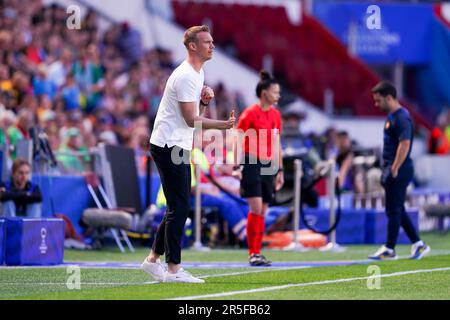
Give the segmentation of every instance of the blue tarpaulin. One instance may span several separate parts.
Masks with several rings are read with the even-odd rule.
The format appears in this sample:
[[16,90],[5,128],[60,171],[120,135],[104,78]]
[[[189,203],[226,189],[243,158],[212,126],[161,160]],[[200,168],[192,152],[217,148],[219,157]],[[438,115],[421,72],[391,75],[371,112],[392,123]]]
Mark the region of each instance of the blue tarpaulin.
[[[387,232],[387,217],[384,210],[366,209],[352,209],[348,208],[342,210],[341,219],[336,230],[336,241],[341,244],[382,244],[386,242]],[[309,208],[303,210],[308,224],[320,231],[325,230],[329,228],[329,209],[317,209]],[[409,244],[411,243],[403,229],[400,230],[397,244]],[[418,210],[408,210],[408,213],[415,227],[418,228]],[[306,228],[302,221],[299,228]]]
[[6,239],[6,220],[4,219],[0,219],[0,264],[1,266],[4,262],[5,257]]
[[[430,39],[431,24],[433,19],[433,9],[432,4],[405,4],[362,2],[352,3],[340,2],[314,1],[313,14],[345,45],[349,46],[349,39],[355,39],[353,49],[357,56],[368,63],[381,63],[386,64],[400,62],[407,64],[425,64],[429,62],[431,52]],[[380,29],[371,29],[371,23],[374,11],[367,9],[375,4],[379,7]]]
[[450,29],[436,18],[434,18],[432,24],[432,30],[430,38],[430,46],[432,50],[429,64],[417,71],[417,80],[418,96],[420,104],[423,108],[422,112],[435,119],[442,111],[444,107],[450,108]]
[[6,218],[6,234],[5,263],[8,265],[44,265],[59,264],[63,263],[64,249],[64,221],[61,219],[40,219],[18,218]]
[[[88,190],[84,177],[80,176],[40,176],[34,175],[32,181],[40,186],[43,196],[43,217],[50,217],[55,213],[60,213],[64,214],[70,218],[75,227],[78,232],[83,232],[78,222],[81,218],[84,209],[96,206]],[[156,197],[160,183],[159,175],[153,175],[151,181],[151,203],[155,203]],[[141,204],[145,209],[146,178],[141,176],[139,179]],[[123,191],[126,192],[126,185]]]

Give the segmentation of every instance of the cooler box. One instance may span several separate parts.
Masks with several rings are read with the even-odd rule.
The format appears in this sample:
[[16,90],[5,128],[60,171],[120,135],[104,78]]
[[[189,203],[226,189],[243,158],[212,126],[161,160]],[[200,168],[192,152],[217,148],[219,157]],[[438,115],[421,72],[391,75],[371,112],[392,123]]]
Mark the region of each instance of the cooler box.
[[63,263],[64,247],[64,220],[52,218],[44,219],[18,218],[6,218],[6,248],[5,261],[7,265],[50,265]]
[[[384,210],[372,210],[367,212],[366,225],[366,244],[385,244],[387,237],[387,216]],[[419,214],[418,209],[407,210],[407,213],[416,229],[418,232]],[[397,242],[397,244],[411,244],[409,239],[401,226]]]
[[5,219],[0,219],[0,265],[3,265],[5,261],[5,253],[6,235],[5,230],[6,224]]

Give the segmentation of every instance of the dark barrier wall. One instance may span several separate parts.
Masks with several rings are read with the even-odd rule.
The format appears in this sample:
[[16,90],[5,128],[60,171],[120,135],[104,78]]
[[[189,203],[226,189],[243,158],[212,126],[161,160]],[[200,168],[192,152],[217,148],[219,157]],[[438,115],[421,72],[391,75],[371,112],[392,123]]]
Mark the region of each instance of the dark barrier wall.
[[0,265],[4,264],[6,245],[6,220],[0,218]]
[[450,28],[436,18],[432,22],[432,31],[430,37],[430,46],[432,49],[430,61],[428,65],[419,67],[417,75],[417,82],[418,96],[420,103],[421,112],[435,118],[443,111],[444,106],[450,106]]
[[139,186],[137,174],[137,170],[134,150],[132,149],[120,146],[112,146],[106,145],[106,151],[107,157],[111,168],[112,176],[115,192],[116,202],[118,207],[124,207],[135,208],[138,213],[142,213],[142,204],[139,200]]

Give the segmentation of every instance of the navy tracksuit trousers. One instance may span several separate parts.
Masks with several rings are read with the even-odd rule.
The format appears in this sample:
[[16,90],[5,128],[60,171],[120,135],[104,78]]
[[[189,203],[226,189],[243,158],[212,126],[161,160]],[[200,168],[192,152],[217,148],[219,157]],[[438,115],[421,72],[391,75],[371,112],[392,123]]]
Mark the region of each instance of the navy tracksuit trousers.
[[394,249],[397,242],[400,226],[404,229],[411,242],[414,243],[420,240],[417,232],[411,220],[406,212],[404,204],[406,199],[406,192],[409,184],[413,178],[414,170],[412,161],[407,161],[400,167],[398,176],[394,179],[390,173],[390,166],[388,165],[384,167],[382,181],[385,190],[386,204],[386,212],[388,219],[388,232],[386,246],[389,248]]

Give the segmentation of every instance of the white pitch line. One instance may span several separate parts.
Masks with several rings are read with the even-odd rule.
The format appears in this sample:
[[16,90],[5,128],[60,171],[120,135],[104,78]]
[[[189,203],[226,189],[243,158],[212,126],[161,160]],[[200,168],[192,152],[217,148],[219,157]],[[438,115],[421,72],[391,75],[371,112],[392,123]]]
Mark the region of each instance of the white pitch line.
[[[4,266],[0,265],[0,270],[21,269],[51,269],[66,268],[72,266],[78,266],[83,269],[103,269],[126,270],[139,270],[139,263],[136,262],[136,266],[127,265],[114,267],[114,268],[108,266],[100,265],[81,265],[76,262],[70,262],[66,264],[56,265],[47,265],[37,266],[33,265],[29,266]],[[311,263],[342,262],[353,262],[358,263],[374,261],[367,259],[363,259],[361,260],[349,260],[335,261],[331,260],[299,261],[294,261],[292,262],[304,263],[313,262]],[[450,255],[450,250],[436,250],[432,249],[430,253],[426,256],[433,256]],[[410,259],[410,255],[399,255],[399,259]],[[368,250],[356,250],[352,253],[368,253]],[[191,267],[188,269],[202,269],[197,267]],[[217,251],[228,251],[221,249],[217,249]],[[270,250],[276,251],[280,251],[272,249]],[[121,263],[116,261],[113,263]],[[240,268],[246,268],[244,267],[237,267]],[[132,262],[127,264],[133,264]],[[209,262],[212,263],[217,263],[215,262]]]
[[331,284],[371,279],[378,278],[393,277],[421,273],[427,273],[443,271],[449,271],[450,267],[443,268],[427,269],[417,270],[413,270],[409,271],[399,272],[388,274],[383,274],[379,276],[369,276],[365,277],[347,278],[334,280],[316,281],[318,282],[301,283],[267,287],[246,290],[225,292],[213,294],[192,296],[179,297],[175,298],[167,299],[170,300],[187,300],[204,299],[220,297],[236,295],[241,294],[263,292],[279,290],[295,287],[303,287],[317,285]]
[[273,268],[269,268],[265,269],[257,270],[242,272],[237,272],[221,274],[208,275],[204,276],[200,276],[197,278],[209,278],[227,276],[241,275],[246,274],[257,273],[273,271],[295,270],[310,268],[312,267],[310,266],[299,266],[297,267],[291,267]]
[[[301,269],[312,268],[309,266],[300,266],[298,267],[293,267],[271,268],[257,270],[238,272],[227,273],[198,276],[198,278],[209,278],[240,275],[248,274],[266,272],[273,271],[296,270]],[[81,282],[80,285],[98,285],[102,286],[107,285],[117,286],[130,285],[138,285],[157,284],[161,282],[155,281],[149,281],[147,282],[137,282],[119,283],[115,283]],[[29,282],[21,283],[16,283],[0,282],[0,285],[66,285],[66,283],[51,282],[45,283],[44,282],[38,283]]]

